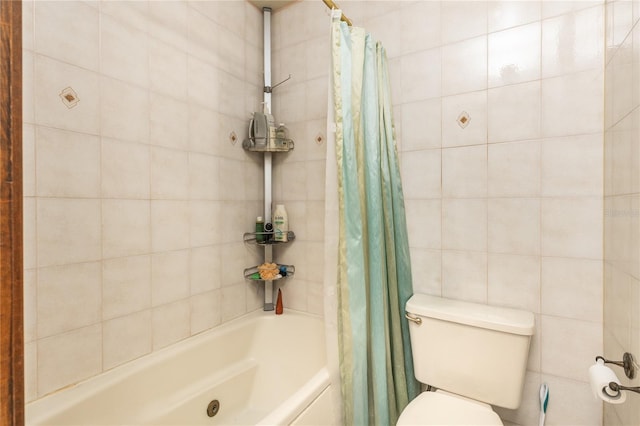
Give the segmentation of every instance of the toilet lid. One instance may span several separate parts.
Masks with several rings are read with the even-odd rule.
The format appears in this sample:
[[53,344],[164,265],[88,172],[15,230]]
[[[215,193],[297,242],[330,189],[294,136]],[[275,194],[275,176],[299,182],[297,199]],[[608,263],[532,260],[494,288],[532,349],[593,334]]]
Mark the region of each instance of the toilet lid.
[[440,391],[432,392],[423,392],[408,405],[401,414],[396,425],[400,426],[423,425],[458,425],[491,426],[504,426],[500,418],[489,405],[444,392]]

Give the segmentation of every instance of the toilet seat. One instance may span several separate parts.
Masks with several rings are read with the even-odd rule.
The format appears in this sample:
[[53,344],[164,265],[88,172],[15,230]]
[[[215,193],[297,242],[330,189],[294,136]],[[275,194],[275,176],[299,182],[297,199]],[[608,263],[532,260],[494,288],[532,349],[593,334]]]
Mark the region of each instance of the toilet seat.
[[435,392],[427,391],[417,396],[403,411],[398,419],[397,426],[430,425],[503,426],[501,419],[492,409],[490,405],[439,390]]

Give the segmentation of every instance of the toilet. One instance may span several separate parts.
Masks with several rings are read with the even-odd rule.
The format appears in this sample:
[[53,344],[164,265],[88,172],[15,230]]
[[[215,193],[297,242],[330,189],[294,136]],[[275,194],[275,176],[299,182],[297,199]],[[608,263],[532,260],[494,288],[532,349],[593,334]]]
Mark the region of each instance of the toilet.
[[397,425],[503,425],[499,416],[493,411],[492,406],[514,409],[520,405],[531,337],[534,332],[535,320],[531,312],[454,300],[422,294],[414,294],[406,304],[406,315],[409,325],[415,376],[418,381],[438,390],[424,391],[407,405],[399,417]]

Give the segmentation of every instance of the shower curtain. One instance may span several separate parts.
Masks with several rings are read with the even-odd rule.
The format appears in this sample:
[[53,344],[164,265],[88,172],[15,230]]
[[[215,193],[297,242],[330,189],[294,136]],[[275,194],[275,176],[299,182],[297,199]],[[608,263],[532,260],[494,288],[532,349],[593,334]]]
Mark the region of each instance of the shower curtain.
[[329,128],[335,131],[335,143],[328,147],[327,158],[326,263],[336,265],[328,267],[327,279],[337,279],[337,285],[328,284],[325,288],[328,303],[337,307],[327,309],[328,316],[335,314],[334,337],[337,341],[339,373],[342,398],[342,423],[346,425],[394,425],[404,407],[420,391],[413,372],[408,325],[404,315],[404,305],[412,293],[411,271],[403,196],[391,109],[385,49],[361,28],[349,27],[343,22],[332,22],[332,92],[329,109]]

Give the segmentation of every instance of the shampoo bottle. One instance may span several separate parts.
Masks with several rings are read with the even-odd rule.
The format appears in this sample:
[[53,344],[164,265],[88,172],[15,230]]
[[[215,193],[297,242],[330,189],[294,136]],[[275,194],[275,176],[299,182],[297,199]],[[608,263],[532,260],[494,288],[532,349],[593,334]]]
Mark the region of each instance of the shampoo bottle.
[[273,224],[274,240],[280,242],[288,242],[288,218],[287,213],[285,207],[281,204],[277,204],[273,216]]

